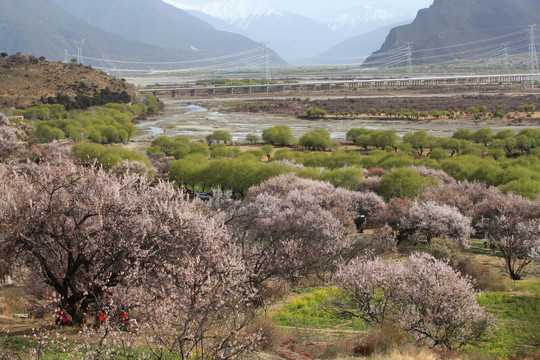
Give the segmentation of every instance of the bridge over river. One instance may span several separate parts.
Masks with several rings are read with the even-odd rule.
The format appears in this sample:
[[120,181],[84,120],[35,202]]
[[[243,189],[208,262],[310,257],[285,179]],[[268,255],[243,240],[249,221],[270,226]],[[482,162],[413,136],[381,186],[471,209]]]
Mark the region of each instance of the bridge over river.
[[186,96],[219,95],[255,94],[276,93],[285,93],[320,92],[336,90],[343,90],[352,91],[364,88],[391,87],[429,86],[451,84],[478,84],[501,83],[519,83],[532,82],[539,79],[537,74],[499,74],[497,75],[463,75],[397,78],[381,78],[375,79],[327,81],[298,83],[282,83],[263,85],[219,86],[205,87],[174,87],[147,89],[140,90],[141,93],[152,93],[157,96],[160,93],[170,93],[173,98]]

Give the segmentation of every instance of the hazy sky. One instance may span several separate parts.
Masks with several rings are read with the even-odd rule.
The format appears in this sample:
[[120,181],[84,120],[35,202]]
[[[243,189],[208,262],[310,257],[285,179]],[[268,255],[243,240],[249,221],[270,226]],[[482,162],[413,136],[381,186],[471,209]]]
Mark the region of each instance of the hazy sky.
[[[297,14],[313,17],[320,17],[325,15],[337,13],[343,10],[360,6],[378,3],[379,2],[390,4],[394,4],[398,7],[401,5],[414,5],[418,7],[418,9],[429,7],[433,2],[433,0],[266,0],[266,2],[274,4],[276,7],[284,9]],[[183,0],[180,2],[191,5],[200,5],[215,2],[220,0]]]

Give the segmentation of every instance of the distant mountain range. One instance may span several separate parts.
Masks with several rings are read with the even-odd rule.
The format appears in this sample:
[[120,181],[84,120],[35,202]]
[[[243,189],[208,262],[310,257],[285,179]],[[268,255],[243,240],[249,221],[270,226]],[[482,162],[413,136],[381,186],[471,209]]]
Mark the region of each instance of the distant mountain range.
[[345,37],[335,32],[323,24],[318,23],[310,18],[292,13],[275,7],[263,0],[226,0],[199,6],[191,6],[183,4],[180,0],[164,0],[168,3],[186,9],[192,14],[211,24],[218,29],[228,31],[234,31],[260,42],[268,42],[270,47],[282,56],[288,62],[313,55],[342,41]]
[[411,0],[398,6],[390,6],[387,0],[365,0],[364,5],[315,20],[288,12],[270,5],[270,0],[220,0],[201,6],[184,5],[181,0],[0,0],[0,50],[10,53],[21,52],[38,56],[45,56],[50,60],[62,60],[66,49],[68,59],[78,54],[73,42],[85,39],[82,53],[85,63],[99,68],[122,70],[146,69],[169,71],[189,68],[234,70],[241,67],[264,68],[265,60],[264,42],[268,44],[268,54],[271,66],[281,66],[286,64],[283,58],[294,64],[355,64],[371,53],[364,64],[372,67],[393,66],[405,66],[409,57],[414,65],[473,59],[500,60],[506,54],[526,54],[528,50],[528,25],[537,23],[540,18],[540,0],[435,0],[431,7],[419,11],[412,23],[391,28],[397,22],[405,22],[421,4],[430,0]]
[[[212,26],[197,18],[159,0],[53,0],[0,0],[0,51],[5,51],[9,53],[22,52],[38,56],[45,56],[51,60],[63,60],[66,48],[70,57],[77,53],[73,42],[84,39],[83,56],[85,63],[110,68],[127,69],[134,68],[145,69],[157,65],[147,64],[151,62],[169,62],[169,64],[160,64],[162,70],[191,67],[195,66],[190,61],[220,57],[213,61],[206,62],[207,66],[234,62],[235,66],[264,62],[262,45],[241,35],[216,30]],[[270,51],[270,58],[273,65],[282,65],[286,63],[274,52]],[[235,57],[229,54],[244,53]]]
[[332,15],[330,18],[323,21],[325,25],[334,31],[349,39],[361,35],[398,23],[410,23],[415,17],[418,11],[418,6],[407,2],[404,2],[398,6],[394,3],[393,4],[379,0],[370,2],[365,0],[362,6],[355,7]]
[[[195,51],[204,58],[227,55],[260,47],[261,45],[242,35],[217,30],[204,21],[160,0],[52,0],[65,10],[95,26],[115,34],[131,39],[164,47],[175,48],[191,51]],[[283,64],[282,60],[274,53],[274,62]]]
[[[163,0],[187,11],[221,30],[238,32],[257,41],[266,42],[286,60],[291,63],[305,63],[304,60],[310,59],[325,50],[333,47],[348,38],[369,32],[384,26],[408,20],[412,21],[416,13],[417,6],[403,4],[398,6],[389,4],[384,0],[376,0],[368,1],[369,4],[331,15],[327,18],[318,21],[283,10],[274,6],[267,0],[220,0],[208,4],[196,6],[184,4],[181,0]],[[384,37],[377,46],[376,50],[383,43]]]
[[69,14],[52,2],[47,0],[0,0],[0,50],[12,54],[18,52],[39,56],[45,56],[50,60],[63,60],[66,48],[70,57],[77,53],[72,41],[86,39],[83,55],[87,54],[96,57],[107,57],[128,60],[156,61],[160,59],[171,59],[191,60],[201,58],[198,54],[186,50],[176,49],[166,49],[120,37],[90,25],[84,21]]
[[509,54],[526,54],[528,50],[528,25],[537,23],[540,18],[540,1],[536,0],[435,0],[432,6],[427,9],[420,10],[416,18],[411,24],[393,28],[381,48],[366,60],[365,65],[378,67],[388,65],[406,66],[408,42],[410,44],[412,64],[429,64],[450,61],[460,61],[464,59],[480,59],[484,58],[490,61],[501,60],[505,55],[505,51]]

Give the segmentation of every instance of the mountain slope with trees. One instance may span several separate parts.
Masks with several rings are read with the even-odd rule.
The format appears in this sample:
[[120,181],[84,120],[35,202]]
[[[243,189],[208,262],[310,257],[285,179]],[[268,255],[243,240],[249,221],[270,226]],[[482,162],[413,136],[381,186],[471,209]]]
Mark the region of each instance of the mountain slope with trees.
[[[532,0],[435,0],[433,5],[427,9],[420,10],[413,23],[392,29],[381,48],[366,60],[365,65],[372,66],[381,66],[386,63],[395,61],[397,54],[396,49],[403,48],[399,53],[406,54],[406,43],[411,41],[413,50],[412,64],[428,64],[457,59],[471,59],[479,57],[490,57],[485,54],[498,46],[502,49],[506,41],[509,45],[509,53],[526,53],[528,49],[528,25],[537,23],[540,16],[540,2]],[[404,56],[403,64],[396,66],[405,66],[406,57]]]

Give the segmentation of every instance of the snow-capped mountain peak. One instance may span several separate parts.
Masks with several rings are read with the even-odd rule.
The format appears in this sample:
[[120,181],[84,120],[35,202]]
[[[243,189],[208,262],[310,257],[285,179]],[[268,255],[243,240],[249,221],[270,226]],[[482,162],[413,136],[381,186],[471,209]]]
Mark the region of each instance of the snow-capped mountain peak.
[[223,0],[201,5],[190,5],[184,4],[179,0],[163,0],[166,2],[181,9],[198,11],[227,22],[241,29],[246,29],[254,19],[267,16],[282,16],[289,13],[284,10],[276,7],[264,0]]
[[341,33],[347,37],[361,34],[382,26],[393,23],[409,19],[413,19],[417,10],[415,7],[405,5],[399,8],[383,3],[378,3],[373,5],[369,4],[350,9],[334,15],[333,17],[325,22],[328,27],[334,31]]

